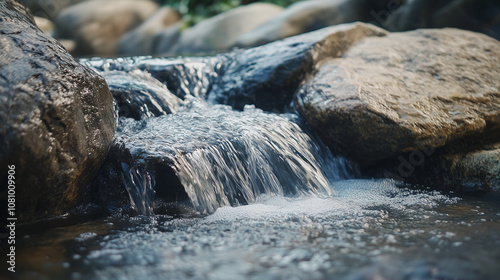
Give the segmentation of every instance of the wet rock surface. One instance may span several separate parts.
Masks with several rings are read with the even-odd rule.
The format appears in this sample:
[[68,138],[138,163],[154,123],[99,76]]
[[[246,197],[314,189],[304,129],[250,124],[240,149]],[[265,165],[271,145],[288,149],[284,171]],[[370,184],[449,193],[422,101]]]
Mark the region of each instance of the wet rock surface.
[[365,165],[406,152],[439,147],[468,138],[495,138],[500,128],[500,68],[500,42],[481,34],[451,29],[439,30],[422,30],[404,33],[392,33],[387,36],[367,38],[344,53],[342,57],[326,60],[318,66],[318,73],[303,85],[296,97],[296,107],[309,124],[331,148]]
[[114,71],[100,72],[106,81],[115,101],[115,115],[119,117],[133,118],[137,120],[169,114],[176,112],[181,104],[182,100],[170,92],[165,85],[161,83],[149,74],[138,70],[127,73],[122,71]]
[[232,55],[221,56],[202,58],[189,58],[167,59],[144,57],[129,58],[81,60],[82,63],[99,71],[120,71],[129,72],[135,70],[141,70],[146,72],[156,79],[163,83],[173,94],[182,99],[188,96],[193,96],[205,99],[227,67],[228,63],[232,60]]
[[[1,1],[0,6],[0,46],[2,50],[0,60],[0,172],[7,175],[7,166],[15,165],[16,181],[17,217],[24,222],[64,214],[79,203],[85,191],[85,187],[100,166],[106,155],[114,135],[114,127],[112,97],[103,79],[91,70],[77,63],[62,47],[58,42],[42,33],[28,17],[18,12],[20,5],[12,1]],[[7,199],[7,180],[3,180],[1,198]]]
[[[443,184],[447,186],[462,186],[471,190],[500,191],[500,143],[487,145],[481,149],[469,152],[462,151],[457,153],[450,153],[441,157],[440,163],[440,167],[434,168],[434,170],[443,170],[439,173],[443,179]],[[438,173],[434,178],[439,178]]]
[[366,37],[386,35],[385,31],[374,26],[361,23],[354,23],[327,28],[314,32],[294,37],[263,46],[237,53],[226,69],[213,92],[217,101],[224,104],[228,104],[237,109],[241,109],[247,104],[253,104],[259,108],[269,111],[283,112],[290,103],[297,88],[306,76],[312,73],[316,64],[325,57],[332,57],[339,56],[353,44]]
[[480,144],[457,147],[446,147],[442,149],[429,150],[425,151],[417,151],[402,155],[386,164],[382,164],[384,170],[380,172],[379,176],[391,177],[413,183],[429,186],[436,189],[462,190],[466,191],[497,192],[500,190],[500,143],[494,143],[492,144]]

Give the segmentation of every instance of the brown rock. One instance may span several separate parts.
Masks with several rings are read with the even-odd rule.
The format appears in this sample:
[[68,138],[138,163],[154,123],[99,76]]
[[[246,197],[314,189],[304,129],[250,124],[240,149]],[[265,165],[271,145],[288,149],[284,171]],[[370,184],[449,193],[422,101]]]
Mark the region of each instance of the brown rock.
[[350,48],[342,57],[323,61],[318,66],[318,73],[303,85],[296,97],[296,107],[309,124],[331,148],[363,164],[369,165],[383,159],[392,157],[401,153],[427,148],[441,147],[461,139],[499,135],[500,125],[500,43],[484,35],[453,29],[421,30],[404,33],[394,33],[384,37],[371,37]]

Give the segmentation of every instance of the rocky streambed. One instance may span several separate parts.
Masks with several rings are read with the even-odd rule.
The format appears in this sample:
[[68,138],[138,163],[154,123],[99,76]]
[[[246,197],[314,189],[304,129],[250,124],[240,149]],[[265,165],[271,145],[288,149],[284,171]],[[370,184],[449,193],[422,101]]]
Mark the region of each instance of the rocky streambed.
[[[41,33],[24,7],[13,0],[0,2],[1,20],[0,93],[0,172],[7,174],[8,165],[16,165],[16,195],[19,224],[19,279],[126,279],[163,279],[280,278],[313,279],[335,278],[356,279],[494,279],[500,254],[498,247],[500,167],[500,42],[485,35],[456,29],[438,29],[391,33],[369,24],[355,23],[330,27],[257,47],[209,57],[173,58],[142,57],[74,60],[57,41]],[[1,198],[7,200],[7,180],[3,180]]]

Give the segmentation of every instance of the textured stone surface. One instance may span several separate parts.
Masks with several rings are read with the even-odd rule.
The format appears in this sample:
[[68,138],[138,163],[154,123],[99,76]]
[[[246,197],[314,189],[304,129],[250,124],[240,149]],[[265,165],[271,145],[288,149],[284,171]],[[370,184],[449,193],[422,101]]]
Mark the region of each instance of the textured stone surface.
[[334,58],[319,64],[318,73],[303,85],[296,97],[297,109],[310,125],[331,148],[348,156],[363,164],[368,164],[406,152],[422,149],[439,147],[464,139],[499,135],[500,125],[500,42],[485,35],[453,29],[423,30],[404,33],[394,33],[384,37],[367,38],[351,48],[340,58]]
[[488,145],[480,149],[469,152],[465,151],[454,153],[446,154],[440,157],[439,164],[436,166],[431,165],[434,174],[433,178],[441,178],[441,182],[447,186],[460,186],[464,188],[475,190],[500,191],[500,143]]
[[247,104],[252,104],[264,110],[282,112],[289,104],[296,90],[305,77],[311,74],[314,70],[315,65],[325,57],[334,57],[339,56],[353,44],[366,37],[386,35],[385,31],[372,25],[360,23],[354,23],[331,27],[279,41],[263,46],[247,50],[236,54],[214,90],[214,95],[219,102],[230,105],[240,110]]
[[281,12],[284,8],[268,3],[256,3],[251,5],[242,6],[203,21],[192,27],[182,31],[178,40],[170,49],[157,49],[157,52],[163,54],[201,54],[226,51],[230,49],[239,36],[257,27],[267,21]]
[[414,151],[400,155],[398,157],[379,163],[375,169],[371,169],[369,175],[378,177],[382,176],[439,189],[445,189],[469,191],[489,191],[500,192],[500,143],[485,144],[480,140],[476,139],[459,145],[452,145],[437,149]]
[[[85,186],[95,173],[106,156],[114,134],[114,127],[112,97],[103,79],[91,70],[77,63],[62,47],[58,42],[44,34],[24,16],[13,9],[11,1],[1,1],[0,6],[0,85],[0,174],[7,174],[7,165],[16,165],[16,215],[22,222],[64,214],[77,204],[85,191]],[[7,180],[1,180],[1,198],[6,200]]]
[[151,55],[156,46],[155,38],[157,34],[167,27],[180,21],[180,16],[176,11],[169,7],[162,7],[147,20],[137,27],[127,33],[120,38],[117,48],[117,54],[122,56],[145,55]]
[[74,5],[64,10],[57,16],[56,23],[56,38],[71,39],[75,40],[75,54],[80,55],[99,55],[103,56],[114,55],[116,51],[116,44],[120,37],[128,31],[136,27],[152,15],[158,10],[158,5],[152,1],[146,0],[112,0],[106,1],[92,0]]

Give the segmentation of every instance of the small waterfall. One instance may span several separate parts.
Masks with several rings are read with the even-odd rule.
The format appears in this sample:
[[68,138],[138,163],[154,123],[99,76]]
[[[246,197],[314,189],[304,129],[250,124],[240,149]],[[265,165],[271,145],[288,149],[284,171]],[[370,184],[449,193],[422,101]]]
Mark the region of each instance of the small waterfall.
[[181,180],[195,208],[201,211],[212,212],[221,206],[245,204],[252,202],[261,194],[291,195],[306,194],[321,196],[329,196],[334,193],[325,175],[322,170],[315,145],[294,123],[281,121],[274,125],[269,123],[264,126],[259,125],[248,128],[237,141],[224,141],[218,145],[204,149],[200,149],[176,159],[175,166]]
[[334,158],[327,149],[317,143],[297,124],[296,115],[278,115],[264,112],[248,105],[243,112],[232,110],[229,106],[217,105],[213,106],[194,98],[187,98],[184,106],[175,114],[142,120],[143,125],[137,126],[134,120],[128,118],[129,127],[122,128],[116,139],[133,160],[129,163],[122,163],[131,200],[138,212],[145,213],[151,212],[153,189],[170,189],[173,179],[164,179],[164,174],[154,174],[164,167],[172,171],[196,210],[202,213],[211,213],[222,206],[251,204],[260,194],[271,194],[293,196],[304,194],[315,196],[328,196],[335,195],[329,180],[348,177],[348,164],[342,159]]
[[131,206],[138,214],[143,215],[153,215],[153,202],[155,193],[154,188],[155,183],[153,174],[149,172],[147,168],[143,165],[130,166],[125,163],[120,163],[123,170],[123,179],[125,187],[129,195]]
[[153,204],[189,202],[200,213],[211,213],[221,206],[250,204],[263,194],[273,194],[281,196],[298,196],[304,194],[315,196],[328,196],[335,195],[330,182],[350,177],[353,167],[346,159],[333,157],[328,149],[309,135],[300,126],[297,114],[271,114],[247,105],[243,111],[235,111],[230,106],[208,104],[205,100],[210,89],[214,87],[231,58],[226,56],[208,58],[182,59],[157,59],[148,57],[81,60],[87,65],[102,73],[114,91],[115,104],[125,107],[135,114],[117,114],[117,132],[114,146],[111,151],[115,171],[122,176],[124,185],[130,197],[131,205],[138,213],[148,215],[153,213]]

